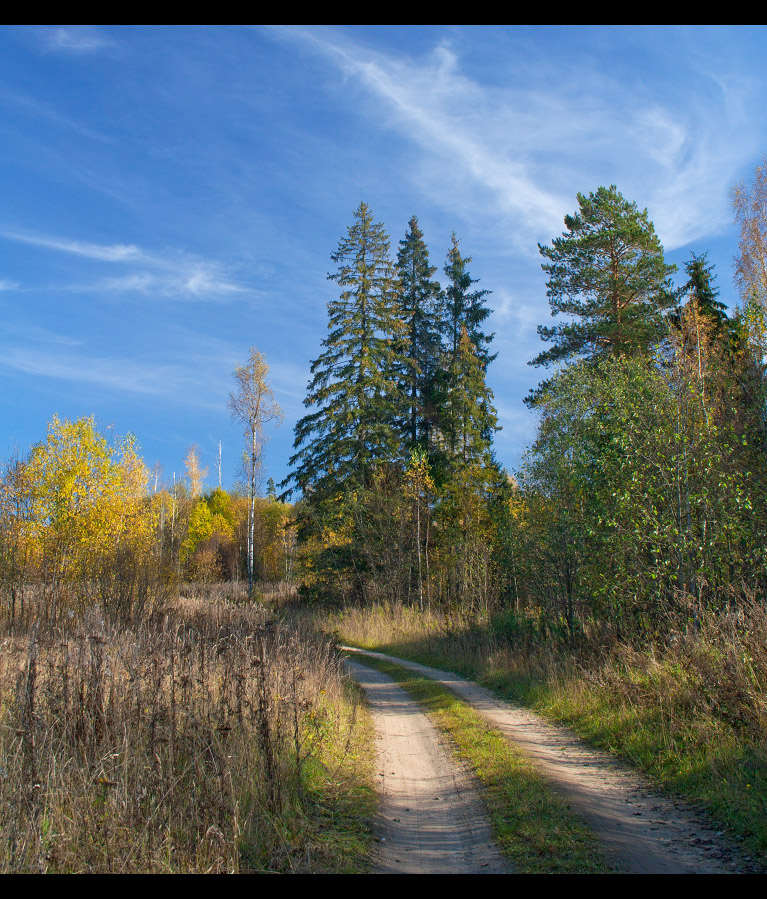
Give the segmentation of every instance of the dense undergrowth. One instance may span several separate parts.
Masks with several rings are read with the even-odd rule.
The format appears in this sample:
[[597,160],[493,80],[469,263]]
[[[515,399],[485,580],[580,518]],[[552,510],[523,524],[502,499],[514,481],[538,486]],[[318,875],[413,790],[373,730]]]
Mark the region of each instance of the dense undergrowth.
[[767,614],[757,602],[746,607],[706,617],[684,630],[669,628],[664,639],[642,647],[590,637],[575,645],[550,633],[544,635],[536,618],[510,612],[486,617],[423,613],[404,606],[350,608],[332,617],[329,624],[344,641],[467,674],[506,696],[571,726],[592,743],[615,752],[654,777],[663,786],[686,797],[710,813],[716,821],[741,838],[749,852],[767,861]]
[[38,626],[4,631],[0,661],[0,870],[4,872],[112,872],[365,871],[374,803],[370,722],[342,670],[331,642],[306,626],[289,623],[255,606],[237,606],[225,599],[189,595],[171,612],[138,624],[113,627],[96,611],[66,628]]

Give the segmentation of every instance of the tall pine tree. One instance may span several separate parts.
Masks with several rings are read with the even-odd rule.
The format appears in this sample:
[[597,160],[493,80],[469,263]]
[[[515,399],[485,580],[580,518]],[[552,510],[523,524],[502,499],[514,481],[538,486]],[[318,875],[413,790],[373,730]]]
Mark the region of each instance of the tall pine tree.
[[[650,350],[666,334],[667,326],[663,316],[677,306],[678,296],[669,279],[677,267],[665,263],[663,248],[645,209],[640,212],[636,204],[628,202],[613,185],[588,195],[578,194],[579,210],[563,219],[567,230],[549,246],[539,245],[539,251],[546,260],[541,266],[548,276],[547,291],[553,316],[564,313],[573,319],[552,327],[538,326],[539,336],[553,345],[538,355],[530,364],[545,367],[553,363],[632,355]],[[535,391],[527,402],[534,404],[538,395]]]

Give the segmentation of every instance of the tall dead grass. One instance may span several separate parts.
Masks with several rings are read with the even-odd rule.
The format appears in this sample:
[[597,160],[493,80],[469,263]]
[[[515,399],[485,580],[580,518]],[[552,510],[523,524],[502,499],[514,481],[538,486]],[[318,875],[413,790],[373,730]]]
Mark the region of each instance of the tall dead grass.
[[360,784],[349,772],[356,719],[332,643],[301,626],[288,626],[260,610],[208,598],[187,600],[175,614],[117,630],[95,612],[67,631],[39,626],[3,635],[0,663],[0,872],[232,872],[244,870],[320,871],[338,862],[322,855],[321,818],[346,787],[353,792]]
[[387,648],[411,656],[428,657],[435,662],[489,677],[508,675],[515,683],[568,682],[581,679],[588,687],[600,687],[638,707],[673,707],[676,715],[697,712],[707,717],[715,717],[749,733],[756,740],[767,740],[767,607],[754,596],[746,596],[715,611],[689,610],[690,615],[669,616],[663,640],[641,645],[621,642],[612,637],[605,641],[599,633],[588,634],[575,646],[542,630],[535,615],[510,613],[468,615],[438,611],[425,612],[400,604],[348,608],[330,618],[330,625],[339,638],[369,648]]

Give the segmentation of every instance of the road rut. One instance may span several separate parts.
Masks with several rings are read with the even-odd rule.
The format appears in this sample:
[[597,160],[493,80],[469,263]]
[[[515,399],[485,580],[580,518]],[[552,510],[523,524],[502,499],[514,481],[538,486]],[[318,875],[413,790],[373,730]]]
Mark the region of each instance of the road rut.
[[348,658],[346,662],[352,675],[366,692],[374,719],[377,738],[377,784],[381,800],[376,824],[377,854],[375,869],[378,873],[508,873],[508,868],[493,841],[489,824],[471,779],[456,763],[443,743],[438,730],[407,693],[386,675]]

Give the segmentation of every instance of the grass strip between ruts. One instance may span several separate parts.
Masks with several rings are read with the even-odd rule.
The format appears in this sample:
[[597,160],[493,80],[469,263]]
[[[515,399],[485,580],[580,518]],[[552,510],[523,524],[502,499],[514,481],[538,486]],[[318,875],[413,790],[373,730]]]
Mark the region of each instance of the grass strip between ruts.
[[449,690],[436,682],[387,661],[369,656],[355,655],[355,660],[390,675],[428,712],[435,723],[448,739],[456,757],[467,764],[478,780],[496,841],[504,855],[519,873],[599,873],[613,870],[605,859],[598,840],[562,795],[537,769],[521,750],[510,744],[500,732],[485,722],[479,714]]

